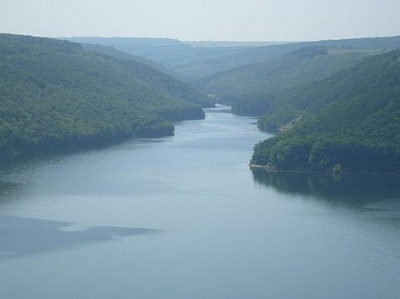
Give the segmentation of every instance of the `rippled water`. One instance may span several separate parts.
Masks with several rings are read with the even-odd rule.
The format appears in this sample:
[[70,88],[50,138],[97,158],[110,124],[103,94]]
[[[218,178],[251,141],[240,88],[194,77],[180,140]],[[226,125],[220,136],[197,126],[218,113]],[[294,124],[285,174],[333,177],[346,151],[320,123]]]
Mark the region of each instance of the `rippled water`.
[[400,178],[395,176],[340,176],[301,174],[268,174],[258,171],[251,172],[247,166],[254,143],[269,137],[257,130],[254,119],[235,116],[217,109],[208,111],[206,120],[184,122],[177,125],[175,136],[169,138],[134,140],[108,148],[46,158],[8,167],[0,171],[0,298],[314,298],[399,298],[400,288]]

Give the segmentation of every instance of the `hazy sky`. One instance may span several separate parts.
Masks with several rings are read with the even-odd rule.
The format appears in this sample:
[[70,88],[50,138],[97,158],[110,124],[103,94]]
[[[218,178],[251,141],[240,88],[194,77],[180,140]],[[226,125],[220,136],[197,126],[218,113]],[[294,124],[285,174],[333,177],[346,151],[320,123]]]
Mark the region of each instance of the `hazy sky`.
[[0,32],[54,37],[87,36],[165,37],[176,38],[182,40],[288,41],[334,39],[356,37],[400,35],[400,0],[62,0],[0,0]]

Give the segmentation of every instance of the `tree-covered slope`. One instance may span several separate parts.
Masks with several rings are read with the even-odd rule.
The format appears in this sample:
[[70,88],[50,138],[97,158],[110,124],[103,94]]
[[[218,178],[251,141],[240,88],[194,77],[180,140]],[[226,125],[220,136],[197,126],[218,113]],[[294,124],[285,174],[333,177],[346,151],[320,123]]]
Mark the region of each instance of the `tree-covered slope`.
[[197,93],[190,87],[167,75],[138,62],[118,59],[83,49],[79,44],[45,38],[0,34],[0,154],[2,159],[20,154],[69,146],[76,147],[89,144],[136,136],[157,136],[172,135],[174,126],[168,121],[204,118],[204,113],[199,105],[192,103],[198,101]]
[[197,84],[199,88],[210,94],[215,94],[217,101],[230,103],[234,112],[240,114],[258,116],[270,111],[281,105],[280,100],[283,91],[291,91],[298,87],[306,85],[326,78],[339,71],[356,64],[364,59],[368,55],[363,51],[357,51],[345,49],[334,49],[316,46],[299,49],[274,59],[261,63],[244,66],[236,69],[213,75],[198,81]]
[[319,83],[310,85],[297,93],[293,105],[303,105],[303,118],[289,131],[262,142],[256,146],[252,159],[252,164],[261,165],[271,169],[282,170],[333,171],[372,172],[400,172],[400,51],[396,50],[385,54],[370,57],[353,68],[345,70]]
[[184,80],[183,76],[176,72],[172,70],[167,68],[161,64],[156,62],[137,55],[129,54],[120,50],[113,48],[115,47],[96,44],[90,44],[80,43],[83,49],[91,51],[116,58],[120,60],[125,60],[139,62],[147,65],[154,69],[167,74],[181,81],[185,81]]
[[148,60],[138,56],[131,55],[115,49],[111,47],[107,47],[98,45],[82,44],[83,48],[94,52],[117,58],[119,60],[126,61],[125,67],[131,68],[129,70],[136,80],[144,84],[148,84],[155,87],[160,91],[174,97],[193,103],[197,104],[203,107],[213,107],[215,104],[213,99],[191,86],[179,80],[181,76],[178,74],[157,63]]

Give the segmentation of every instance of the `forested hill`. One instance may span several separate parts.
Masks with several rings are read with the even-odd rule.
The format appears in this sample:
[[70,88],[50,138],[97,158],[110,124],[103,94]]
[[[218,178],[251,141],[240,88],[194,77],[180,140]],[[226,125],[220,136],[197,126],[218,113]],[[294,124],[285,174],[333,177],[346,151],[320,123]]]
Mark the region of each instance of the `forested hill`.
[[92,51],[98,53],[116,58],[119,60],[123,60],[136,62],[134,65],[133,74],[136,74],[136,79],[139,81],[150,84],[157,87],[161,91],[173,96],[199,105],[203,107],[211,107],[215,105],[214,100],[190,85],[182,81],[183,79],[181,75],[157,63],[135,55],[131,55],[113,48],[99,45],[81,44],[83,49]]
[[253,64],[216,74],[197,81],[197,86],[205,92],[210,94],[214,94],[217,101],[231,104],[234,112],[241,114],[253,116],[259,116],[269,111],[280,104],[278,99],[282,90],[290,90],[320,80],[348,67],[353,66],[362,61],[370,52],[366,52],[362,50],[353,50],[338,48],[329,48],[316,46],[299,49],[286,54],[278,58],[272,59],[262,63]]
[[133,61],[145,64],[156,70],[169,75],[181,81],[185,81],[182,75],[168,68],[161,64],[156,62],[137,55],[127,53],[110,46],[95,44],[90,44],[80,43],[83,49],[99,53],[104,55],[109,56],[116,58],[120,60],[124,60]]
[[[229,59],[230,55],[239,54],[248,47],[242,47],[240,43],[238,45],[234,44],[226,45],[226,43],[210,46],[200,46],[196,43],[192,44],[173,39],[161,38],[124,38],[80,37],[74,37],[67,40],[84,44],[93,44],[109,46],[129,54],[136,55],[161,64],[165,67],[178,73],[188,81],[195,79],[223,70],[236,67],[250,62],[254,62],[253,55],[245,55],[240,61],[237,59]],[[257,62],[260,57],[254,57]]]
[[204,117],[204,112],[199,104],[206,106],[214,105],[212,100],[185,84],[140,62],[119,59],[83,49],[81,45],[65,41],[27,36],[0,34],[0,160],[22,154],[95,144],[131,137],[146,136],[163,136],[173,134],[173,125],[169,122],[187,119],[199,119]]
[[327,40],[307,42],[285,43],[247,43],[205,42],[201,43],[189,42],[182,42],[178,40],[169,39],[145,38],[113,38],[83,37],[69,38],[68,40],[81,43],[99,44],[113,47],[124,52],[140,56],[150,60],[155,61],[178,73],[188,81],[192,82],[211,75],[217,73],[246,65],[264,62],[281,56],[284,54],[306,47],[319,47],[372,50],[379,49],[400,49],[400,36],[392,37],[364,38],[339,40]]
[[368,172],[400,172],[400,49],[388,53],[371,57],[352,68],[343,71],[318,83],[312,84],[297,93],[292,105],[302,105],[304,112],[303,117],[294,128],[277,136],[262,142],[256,146],[252,159],[252,164],[265,166],[270,169],[281,170],[331,171]]

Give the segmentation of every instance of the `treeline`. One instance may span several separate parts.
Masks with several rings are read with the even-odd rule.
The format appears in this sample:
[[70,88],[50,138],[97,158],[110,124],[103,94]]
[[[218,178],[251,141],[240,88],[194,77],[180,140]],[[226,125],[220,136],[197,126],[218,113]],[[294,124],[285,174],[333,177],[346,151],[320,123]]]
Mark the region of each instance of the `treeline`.
[[133,137],[164,136],[173,134],[174,128],[171,121],[205,118],[201,106],[213,106],[213,101],[191,87],[143,63],[127,59],[123,60],[84,49],[79,44],[46,38],[0,34],[0,160],[42,151],[57,150],[66,147],[77,147]]
[[400,168],[400,51],[396,50],[388,53],[371,57],[354,67],[343,71],[318,83],[312,84],[302,90],[298,90],[290,108],[294,111],[298,109],[303,111],[302,119],[293,128],[286,132],[258,144],[255,148],[251,163],[263,166],[271,170],[297,171],[370,172],[398,172]]

